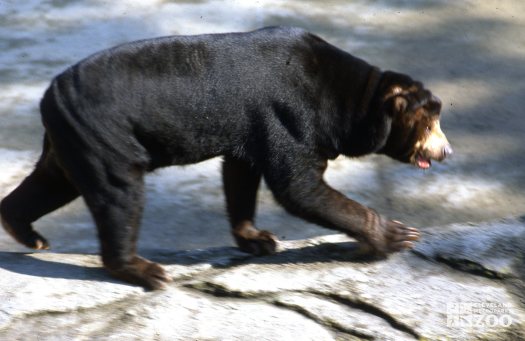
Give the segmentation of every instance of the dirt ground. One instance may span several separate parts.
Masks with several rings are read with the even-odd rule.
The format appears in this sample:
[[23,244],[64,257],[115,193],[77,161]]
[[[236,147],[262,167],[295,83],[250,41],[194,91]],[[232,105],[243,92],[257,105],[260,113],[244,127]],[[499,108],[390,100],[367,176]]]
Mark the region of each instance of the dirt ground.
[[[115,1],[33,0],[0,2],[0,193],[0,198],[10,192],[30,171],[39,154],[43,131],[38,113],[38,101],[52,77],[74,62],[96,51],[122,42],[161,35],[252,30],[267,25],[289,25],[300,26],[318,34],[330,42],[382,68],[404,72],[424,82],[443,102],[442,127],[454,147],[455,155],[444,164],[435,164],[431,170],[424,172],[377,155],[355,160],[341,158],[332,163],[326,177],[328,182],[349,196],[387,215],[415,226],[428,227],[455,222],[480,221],[525,213],[525,62],[525,1],[311,1],[298,0],[276,1]],[[220,178],[220,159],[214,159],[194,166],[162,169],[147,178],[148,195],[140,245],[141,249],[189,249],[232,244],[225,215]],[[49,238],[55,252],[97,252],[98,246],[92,221],[81,200],[38,221],[35,226]],[[285,239],[305,238],[331,232],[303,222],[290,216],[277,206],[267,190],[263,189],[259,196],[258,223]],[[0,251],[25,251],[0,230]]]

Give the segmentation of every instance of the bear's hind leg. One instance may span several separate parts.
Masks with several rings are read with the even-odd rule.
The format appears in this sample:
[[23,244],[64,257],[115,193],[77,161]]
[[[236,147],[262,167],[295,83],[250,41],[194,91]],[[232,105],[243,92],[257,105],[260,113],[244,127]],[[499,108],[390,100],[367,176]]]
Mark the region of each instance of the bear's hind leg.
[[254,220],[256,201],[256,196],[261,178],[261,173],[255,169],[247,162],[230,157],[225,157],[223,165],[223,183],[228,213],[232,229],[232,233],[239,248],[243,251],[257,255],[273,254],[276,251],[277,239],[271,232],[258,230],[254,225]]
[[95,221],[101,246],[101,255],[104,266],[114,277],[130,283],[137,284],[151,290],[164,288],[166,283],[172,281],[160,265],[138,256],[136,251],[136,247],[144,203],[144,171],[139,170],[135,167],[126,164],[125,160],[113,160],[104,164],[111,164],[116,165],[116,169],[107,166],[104,172],[90,172],[88,176],[83,178],[81,191]]
[[44,215],[53,211],[68,203],[78,197],[79,193],[75,187],[71,184],[58,164],[46,138],[44,142],[44,151],[33,172],[13,191],[8,196],[4,198],[0,204],[0,213],[2,224],[5,229],[12,237],[25,246],[36,249],[48,249],[49,245],[46,239],[33,229],[32,223]]

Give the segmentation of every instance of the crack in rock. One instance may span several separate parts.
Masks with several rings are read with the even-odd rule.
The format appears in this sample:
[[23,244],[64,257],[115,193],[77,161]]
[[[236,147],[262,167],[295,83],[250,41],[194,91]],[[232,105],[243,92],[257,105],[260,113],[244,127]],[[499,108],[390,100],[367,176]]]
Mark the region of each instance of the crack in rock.
[[421,257],[438,261],[458,270],[472,274],[493,279],[525,278],[524,263],[524,254],[517,251],[525,249],[525,226],[520,218],[515,219],[505,219],[477,225],[465,224],[454,224],[442,227],[423,230],[423,237],[412,252]]
[[418,333],[409,326],[403,323],[387,312],[376,306],[361,300],[357,299],[350,299],[346,297],[342,297],[336,294],[329,294],[331,295],[322,294],[331,298],[337,302],[356,309],[360,310],[364,312],[378,317],[382,319],[395,329],[411,335],[416,339],[420,339],[421,337]]
[[[365,302],[357,300],[352,300],[333,294],[327,294],[323,292],[299,290],[284,291],[279,293],[254,293],[231,290],[219,284],[207,281],[194,281],[183,284],[186,287],[212,296],[255,300],[260,300],[291,309],[313,320],[318,323],[340,332],[368,340],[373,340],[380,336],[382,340],[411,340],[421,338],[418,333],[379,308]],[[309,300],[318,305],[321,303],[339,311],[339,316],[331,317],[320,310],[316,311],[307,305],[300,305],[294,298],[306,297],[305,295],[311,296]],[[367,330],[374,325],[380,325],[384,328],[392,327],[394,331],[377,330],[373,331]],[[352,322],[359,322],[362,327],[351,327]],[[388,334],[395,334],[395,330],[399,332],[396,338],[389,338]],[[352,315],[350,319],[343,317],[344,313]],[[346,308],[345,313],[341,311],[342,307]],[[372,323],[366,320],[375,319]],[[309,303],[304,298],[302,302]]]
[[356,329],[347,327],[334,320],[327,318],[322,318],[318,315],[312,312],[308,309],[298,304],[288,303],[285,301],[276,300],[275,303],[276,306],[285,308],[296,312],[312,320],[317,323],[324,325],[341,333],[347,334],[366,340],[375,340],[374,336],[373,336],[368,333],[362,332]]
[[286,292],[278,295],[274,303],[281,306],[286,306],[308,316],[318,322],[341,332],[368,340],[390,340],[394,341],[419,339],[421,337],[417,333],[393,318],[376,307],[371,307],[365,303],[350,301],[335,295],[327,295],[323,293],[311,292]]
[[457,258],[437,254],[435,259],[439,262],[441,262],[455,269],[475,275],[485,277],[491,279],[502,279],[513,278],[514,276],[507,274],[501,273],[487,268],[481,264],[472,261],[467,259]]
[[196,290],[202,293],[217,297],[237,298],[246,299],[263,299],[271,296],[271,294],[263,293],[258,293],[246,292],[231,290],[219,284],[208,281],[202,280],[194,280],[182,284],[183,287]]
[[516,276],[495,271],[486,267],[481,264],[468,259],[458,258],[447,255],[442,255],[438,253],[434,254],[433,257],[429,257],[429,256],[416,250],[411,250],[412,253],[417,256],[424,260],[443,264],[449,267],[459,271],[478,276],[483,277],[490,279],[499,280],[507,279],[516,278]]
[[[183,284],[184,287],[209,295],[220,298],[234,298],[246,300],[258,300],[273,304],[279,307],[288,309],[298,313],[317,323],[339,332],[367,340],[372,340],[375,338],[369,334],[353,329],[341,325],[335,321],[329,322],[325,319],[321,319],[315,314],[311,312],[306,308],[299,305],[292,304],[285,300],[276,297],[276,295],[271,293],[248,294],[238,291],[231,291],[220,285],[211,282],[203,281],[194,281]],[[290,292],[283,293],[278,296],[301,292]]]

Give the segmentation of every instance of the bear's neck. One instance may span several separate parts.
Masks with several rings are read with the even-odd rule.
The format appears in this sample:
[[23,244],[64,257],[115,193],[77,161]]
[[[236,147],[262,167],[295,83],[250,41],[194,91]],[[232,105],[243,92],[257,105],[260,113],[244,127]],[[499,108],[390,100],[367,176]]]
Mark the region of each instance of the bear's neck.
[[388,137],[390,130],[390,118],[387,117],[382,107],[381,83],[383,79],[383,74],[378,67],[370,66],[366,82],[362,82],[363,90],[359,100],[354,103],[353,107],[346,108],[345,139],[341,153],[347,156],[356,157],[377,152],[384,146]]

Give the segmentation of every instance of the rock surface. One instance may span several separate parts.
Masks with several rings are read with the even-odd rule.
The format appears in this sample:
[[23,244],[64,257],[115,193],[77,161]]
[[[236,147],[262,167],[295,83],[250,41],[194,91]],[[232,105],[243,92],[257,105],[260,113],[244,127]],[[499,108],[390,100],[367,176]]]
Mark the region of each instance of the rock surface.
[[96,255],[37,253],[0,253],[0,340],[15,340],[125,339],[134,340],[453,340],[525,340],[524,254],[525,246],[525,219],[517,218],[476,225],[452,225],[425,230],[423,239],[413,252],[404,252],[380,261],[369,261],[356,258],[354,241],[342,235],[325,236],[306,240],[282,242],[277,255],[255,258],[230,247],[169,253],[154,253],[145,255],[163,264],[175,280],[166,291],[145,292],[140,288],[116,281],[107,276]]

